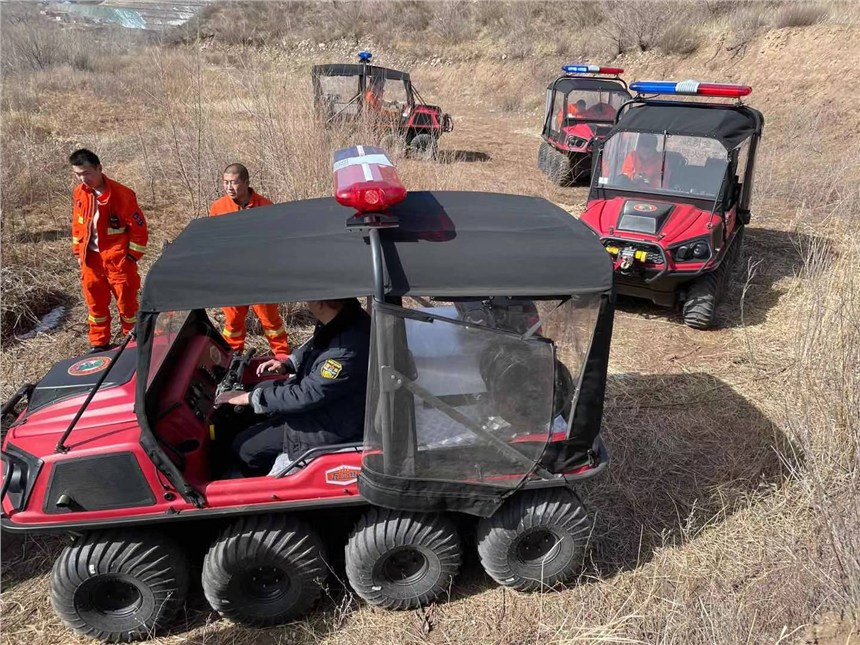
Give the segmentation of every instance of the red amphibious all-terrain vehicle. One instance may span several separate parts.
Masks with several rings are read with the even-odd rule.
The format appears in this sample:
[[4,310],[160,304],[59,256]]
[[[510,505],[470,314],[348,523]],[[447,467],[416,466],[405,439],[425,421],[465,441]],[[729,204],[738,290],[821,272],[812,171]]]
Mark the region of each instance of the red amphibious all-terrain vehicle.
[[557,185],[567,185],[587,178],[591,170],[592,154],[595,142],[603,138],[613,125],[618,109],[631,98],[626,83],[618,76],[625,71],[619,68],[590,65],[566,65],[562,67],[564,74],[555,79],[547,88],[546,110],[538,156],[538,167]]
[[312,77],[315,110],[328,126],[341,127],[361,121],[369,124],[379,132],[382,147],[389,150],[403,150],[418,158],[431,159],[437,157],[439,137],[453,129],[453,119],[438,106],[426,104],[414,86],[407,72],[371,65],[372,52],[362,51],[358,53],[359,63],[318,65],[312,68]]
[[[153,265],[143,288],[139,326],[118,350],[60,361],[36,385],[27,385],[2,407],[5,415],[27,400],[3,442],[2,527],[11,531],[65,531],[75,537],[54,565],[51,583],[52,606],[72,629],[97,639],[124,641],[146,638],[168,625],[186,601],[195,550],[203,546],[202,587],[208,602],[222,615],[252,626],[288,621],[306,610],[321,596],[335,549],[344,553],[347,579],[357,594],[372,604],[395,609],[426,605],[447,593],[462,561],[461,528],[476,522],[478,555],[487,573],[501,584],[526,591],[574,579],[582,560],[591,522],[571,486],[604,470],[609,458],[599,437],[613,318],[611,261],[593,233],[561,209],[540,198],[475,192],[407,192],[380,148],[356,147],[335,154],[335,198],[312,199],[254,209],[241,217],[194,219]],[[229,448],[235,435],[255,422],[253,412],[212,407],[217,391],[257,385],[253,358],[234,356],[205,313],[207,307],[367,296],[372,320],[363,442],[317,448],[300,454],[283,453],[267,476],[241,477]]]
[[[732,270],[741,256],[744,228],[749,222],[756,154],[765,123],[761,112],[742,104],[740,98],[752,92],[748,86],[695,82],[636,81],[630,86],[638,95],[619,110],[617,122],[596,151],[587,208],[580,218],[599,235],[602,243],[614,260],[616,292],[648,299],[659,305],[671,307],[681,303],[685,324],[698,329],[710,328]],[[653,99],[653,95],[735,98],[731,103]]]

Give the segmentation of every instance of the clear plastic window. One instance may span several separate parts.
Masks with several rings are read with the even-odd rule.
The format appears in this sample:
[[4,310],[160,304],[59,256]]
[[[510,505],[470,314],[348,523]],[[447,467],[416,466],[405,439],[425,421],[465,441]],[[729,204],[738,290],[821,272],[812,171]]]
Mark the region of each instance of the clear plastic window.
[[[365,465],[391,475],[512,486],[528,475],[550,439],[565,438],[572,401],[592,335],[599,299],[536,303],[522,298],[449,302],[419,302],[414,310],[375,305],[365,435]],[[563,349],[568,365],[560,365],[546,331],[551,330],[571,344]]]
[[322,100],[329,117],[339,114],[356,114],[358,110],[358,101],[354,100],[359,92],[359,76],[320,76],[319,80]]
[[686,194],[702,198],[715,199],[724,183],[728,161],[727,151],[718,141],[702,137],[671,135],[665,136],[647,133],[621,132],[608,139],[604,145],[599,185],[609,188]]
[[613,122],[618,110],[630,98],[628,94],[622,91],[612,90],[571,90],[567,96],[567,119],[572,120]]
[[189,317],[191,312],[187,311],[175,311],[159,313],[156,319],[151,347],[149,368],[147,386],[149,386],[158,372],[165,358],[178,337]]

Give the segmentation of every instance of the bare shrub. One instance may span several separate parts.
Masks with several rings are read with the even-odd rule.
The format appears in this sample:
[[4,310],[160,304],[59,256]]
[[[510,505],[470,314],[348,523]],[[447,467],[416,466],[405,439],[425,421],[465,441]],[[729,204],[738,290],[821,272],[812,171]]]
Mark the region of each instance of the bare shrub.
[[747,5],[740,5],[730,14],[729,27],[732,36],[726,41],[730,49],[734,49],[746,44],[761,32],[769,27],[770,8],[758,3]]
[[665,54],[669,54],[688,55],[693,53],[699,48],[700,42],[700,37],[695,26],[687,24],[676,24],[669,28],[659,37],[658,44],[658,49]]
[[630,50],[647,51],[659,45],[664,34],[669,30],[680,24],[690,24],[695,22],[695,14],[704,12],[704,4],[698,3],[656,2],[652,0],[640,2],[626,2],[622,0],[606,0],[603,5],[603,13],[607,19],[598,27],[615,45],[618,54]]
[[823,21],[826,17],[828,13],[826,8],[817,4],[813,4],[792,2],[784,4],[774,13],[774,24],[777,28],[809,26]]

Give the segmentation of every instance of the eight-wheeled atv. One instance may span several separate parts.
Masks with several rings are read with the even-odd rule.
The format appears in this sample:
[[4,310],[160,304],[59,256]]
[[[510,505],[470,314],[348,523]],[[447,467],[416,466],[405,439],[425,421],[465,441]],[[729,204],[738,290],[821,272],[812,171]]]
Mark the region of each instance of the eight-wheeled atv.
[[[136,341],[130,336],[118,350],[60,361],[37,384],[23,388],[2,409],[7,412],[27,399],[3,444],[2,527],[11,531],[66,531],[74,537],[54,565],[51,583],[52,606],[72,629],[100,640],[121,641],[146,638],[167,626],[185,602],[195,546],[209,545],[201,566],[204,596],[219,613],[241,623],[262,626],[288,621],[308,610],[323,591],[334,549],[343,550],[348,583],[367,602],[389,608],[413,608],[444,597],[459,569],[463,550],[459,529],[476,521],[478,553],[485,569],[498,583],[520,590],[542,589],[576,578],[589,535],[590,519],[571,485],[602,472],[609,460],[599,435],[613,319],[611,261],[593,233],[561,209],[540,198],[475,192],[415,192],[407,195],[383,150],[361,146],[335,155],[335,199],[312,199],[255,209],[240,217],[194,219],[153,265],[144,286]],[[253,421],[251,412],[212,410],[218,388],[256,386],[251,355],[234,358],[204,309],[231,305],[368,296],[372,326],[364,442],[281,454],[268,476],[241,477],[231,460],[230,441]]]
[[563,186],[589,177],[594,142],[603,138],[613,125],[618,108],[631,99],[625,82],[619,78],[624,69],[589,65],[566,65],[562,67],[564,74],[555,79],[547,88],[546,108],[538,157],[538,167],[555,183]]
[[439,137],[453,129],[453,119],[438,106],[426,104],[412,83],[408,73],[371,65],[372,53],[363,50],[358,56],[360,63],[319,65],[312,68],[312,79],[316,112],[326,124],[338,127],[363,120],[379,132],[382,147],[390,151],[401,149],[419,158],[431,159],[437,156]]
[[[596,151],[587,208],[580,219],[596,232],[614,261],[616,292],[648,299],[659,305],[672,307],[681,302],[685,324],[702,330],[713,325],[715,312],[735,264],[741,256],[744,228],[749,222],[756,153],[765,122],[760,112],[739,102],[752,90],[746,86],[694,82],[640,82],[630,85],[639,94],[620,109],[617,122]],[[659,94],[736,98],[734,103],[698,102],[647,98]]]

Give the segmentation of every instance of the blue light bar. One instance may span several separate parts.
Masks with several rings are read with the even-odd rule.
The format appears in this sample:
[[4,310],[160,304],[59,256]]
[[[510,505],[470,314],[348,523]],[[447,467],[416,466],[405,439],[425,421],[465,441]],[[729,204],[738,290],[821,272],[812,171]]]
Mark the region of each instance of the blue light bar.
[[372,57],[372,53],[368,51],[361,51],[358,53],[358,57],[359,61],[364,62],[370,61]]
[[[592,71],[596,72],[598,68],[596,66],[582,65],[562,65],[562,71],[568,74],[581,73],[588,73]],[[593,68],[593,70],[588,68]]]
[[673,82],[653,81],[636,81],[630,84],[630,89],[641,93],[658,94],[677,94],[677,83]]

